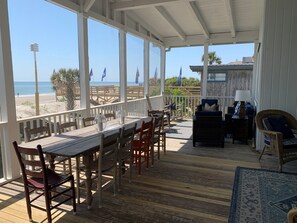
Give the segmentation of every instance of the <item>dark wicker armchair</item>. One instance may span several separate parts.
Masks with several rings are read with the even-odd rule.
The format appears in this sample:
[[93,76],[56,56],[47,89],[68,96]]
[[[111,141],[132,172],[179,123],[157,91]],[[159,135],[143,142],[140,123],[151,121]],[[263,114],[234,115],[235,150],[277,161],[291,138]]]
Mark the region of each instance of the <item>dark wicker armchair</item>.
[[[297,159],[297,139],[293,133],[296,133],[297,127],[297,121],[295,117],[285,111],[269,109],[270,110],[264,110],[257,113],[255,121],[256,121],[256,125],[259,130],[264,136],[264,147],[259,157],[259,161],[260,160],[266,148],[270,148],[276,152],[278,156],[279,164],[279,171],[282,172],[282,165],[286,163]],[[274,119],[272,123],[267,122],[270,118],[270,122]],[[279,120],[278,123],[275,124],[275,120]]]
[[193,123],[193,147],[195,147],[197,142],[211,144],[219,144],[223,149],[224,145],[224,127],[221,112],[220,112],[218,116],[207,116],[209,115],[204,116],[202,115],[198,116],[194,116]]

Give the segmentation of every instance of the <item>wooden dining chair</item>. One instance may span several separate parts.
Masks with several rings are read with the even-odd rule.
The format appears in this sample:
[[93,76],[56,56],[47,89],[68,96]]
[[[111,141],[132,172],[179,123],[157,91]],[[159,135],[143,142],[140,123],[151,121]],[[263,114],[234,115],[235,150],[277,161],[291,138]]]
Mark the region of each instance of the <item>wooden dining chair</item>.
[[[159,109],[157,110],[153,109],[151,103],[150,98],[147,94],[146,96],[148,107],[148,114],[149,112],[148,116],[151,116],[151,114],[158,114],[163,113],[163,118],[164,116],[163,120],[164,124],[163,122],[164,127],[165,125],[168,126],[169,131],[170,129],[170,123],[171,113],[171,109],[168,109],[168,106],[165,106],[164,109]],[[171,108],[171,105],[170,106]]]
[[71,122],[66,122],[59,124],[61,123],[57,123],[57,127],[58,131],[59,134],[73,130],[79,129],[78,128],[76,120],[75,120]]
[[161,130],[162,128],[163,116],[155,116],[153,120],[153,133],[151,142],[152,144],[151,152],[152,162],[152,167],[154,164],[154,150],[156,146],[157,148],[157,156],[158,160],[160,159],[160,155],[161,137]]
[[118,188],[120,189],[121,185],[122,177],[126,171],[126,164],[128,161],[129,169],[129,182],[131,182],[132,170],[133,161],[133,157],[132,142],[133,142],[137,124],[135,123],[122,129],[120,137],[120,142],[118,154],[118,159],[119,173],[118,184],[119,184]]
[[46,126],[42,126],[35,128],[25,127],[25,141],[28,142],[36,140],[43,138],[50,137],[51,135],[51,133],[49,123],[47,123]]
[[[26,142],[29,142],[52,136],[51,135],[51,133],[49,124],[48,122],[46,126],[42,126],[35,128],[31,128],[27,126],[25,129],[26,137]],[[66,173],[66,163],[64,163],[68,160],[63,157],[56,157],[55,160],[55,164],[59,164],[62,163],[63,165],[63,172]],[[70,171],[71,169],[71,162],[68,162],[69,168]]]
[[[99,208],[103,207],[102,206],[102,190],[111,185],[112,184],[114,188],[114,194],[116,194],[118,189],[117,188],[118,182],[117,175],[117,156],[119,144],[119,141],[121,129],[108,134],[101,134],[99,139],[100,141],[100,146],[99,153],[94,154],[93,159],[90,164],[90,168],[93,180],[97,178],[97,185],[99,201]],[[103,184],[103,175],[107,174],[112,170],[112,179],[110,182]],[[82,176],[86,171],[86,166],[80,166],[80,172],[79,176]],[[86,189],[81,186],[81,180],[79,183],[79,189]]]
[[161,147],[165,156],[166,153],[166,133],[171,130],[168,128],[165,129],[165,120],[166,120],[164,111],[162,110],[159,111],[157,110],[152,111],[148,110],[148,116],[153,117],[162,117],[162,121],[161,126],[160,136],[159,140],[160,144],[158,148],[158,159],[160,159],[160,149]]
[[[14,140],[13,145],[21,167],[22,174],[25,193],[26,198],[27,210],[30,222],[32,219],[32,207],[36,208],[40,210],[46,211],[47,215],[48,222],[51,223],[52,221],[51,210],[55,208],[68,201],[72,200],[73,211],[74,215],[76,211],[75,195],[74,184],[74,180],[73,175],[61,175],[46,167],[44,157],[41,146],[39,145],[35,148],[30,148],[20,147]],[[45,208],[39,205],[41,196],[44,196],[45,200]],[[35,159],[30,159],[33,155]],[[54,205],[51,201],[55,201]],[[37,193],[32,193],[37,191]]]
[[108,121],[112,120],[116,118],[116,116],[115,112],[110,112],[112,113],[107,113],[103,115],[105,116],[107,121]]
[[95,117],[83,117],[82,119],[83,127],[87,127],[95,124]]
[[[74,122],[65,122],[61,124],[59,123],[57,123],[57,130],[59,134],[61,134],[69,131],[78,129],[76,120],[72,121]],[[66,168],[65,161],[68,161],[69,171],[71,174],[72,172],[72,167],[71,158],[61,157],[57,157],[58,160],[63,163],[63,169],[64,173],[66,172]],[[76,157],[76,166],[78,166],[80,162],[80,157]]]
[[[140,176],[141,172],[141,166],[143,162],[145,162],[148,169],[149,167],[149,159],[150,155],[151,141],[153,124],[153,120],[151,118],[151,121],[145,122],[143,122],[140,131],[139,136],[138,138],[133,140],[132,146],[133,152],[133,160],[136,164],[138,169],[138,173]],[[142,163],[142,158],[144,158],[144,160]]]

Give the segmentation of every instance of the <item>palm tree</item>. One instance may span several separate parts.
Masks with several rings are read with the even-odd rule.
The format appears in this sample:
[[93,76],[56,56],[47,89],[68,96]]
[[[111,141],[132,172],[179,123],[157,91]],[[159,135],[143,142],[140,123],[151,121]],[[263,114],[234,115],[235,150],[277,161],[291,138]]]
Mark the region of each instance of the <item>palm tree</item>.
[[51,77],[51,81],[53,85],[53,89],[56,90],[59,88],[64,87],[66,88],[65,98],[66,100],[66,109],[69,110],[73,110],[75,106],[75,92],[74,92],[76,84],[79,83],[79,70],[77,69],[69,69],[67,70],[63,68],[58,71],[58,73],[54,72]]
[[[209,52],[208,55],[208,64],[211,65],[214,63],[219,64],[221,64],[222,63],[221,58],[217,56],[215,51],[211,52]],[[201,61],[204,62],[204,55],[202,55]]]

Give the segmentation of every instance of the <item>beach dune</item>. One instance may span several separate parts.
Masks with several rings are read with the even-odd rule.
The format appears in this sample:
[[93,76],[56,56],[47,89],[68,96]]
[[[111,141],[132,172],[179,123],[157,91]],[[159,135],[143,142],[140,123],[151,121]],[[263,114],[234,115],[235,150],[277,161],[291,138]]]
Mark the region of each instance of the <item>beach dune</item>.
[[[66,111],[66,102],[62,100],[56,101],[56,99],[55,94],[40,94],[39,96],[40,110],[40,114],[46,114],[59,112]],[[35,96],[33,95],[28,95],[26,96],[17,96],[15,97],[16,107],[17,119],[20,119],[35,116],[36,109],[35,104]],[[79,106],[79,100],[76,100],[75,104],[77,109]]]

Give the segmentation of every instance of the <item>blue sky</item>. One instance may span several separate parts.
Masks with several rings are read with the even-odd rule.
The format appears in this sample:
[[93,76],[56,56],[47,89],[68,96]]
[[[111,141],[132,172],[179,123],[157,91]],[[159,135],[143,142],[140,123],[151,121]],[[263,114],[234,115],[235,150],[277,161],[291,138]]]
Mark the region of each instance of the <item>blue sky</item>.
[[[48,2],[39,0],[8,0],[9,10],[10,28],[14,79],[16,81],[34,81],[34,61],[33,52],[30,51],[30,44],[35,43],[39,43],[39,51],[37,54],[37,59],[38,75],[39,81],[49,81],[51,75],[54,69],[57,71],[61,68],[78,68],[78,49],[77,18],[76,14]],[[101,76],[105,67],[107,71],[107,75],[104,81],[119,81],[119,55],[118,30],[89,19],[89,59],[90,67],[93,71],[93,76],[92,81],[101,81]],[[201,58],[203,51],[203,46],[197,47],[173,48],[167,53],[166,62],[166,77],[178,76],[181,66],[183,77],[199,77],[189,69],[189,65],[202,65]],[[140,77],[140,82],[143,81],[143,40],[137,37],[127,34],[127,70],[129,82],[134,82],[137,68],[139,69]],[[230,45],[210,46],[208,51],[216,51],[217,55],[221,57],[223,63],[228,63],[232,61],[240,60],[245,56],[252,56],[253,52],[253,44],[234,44]],[[160,73],[160,50],[151,43],[150,68],[150,76],[153,77],[156,69],[159,77]]]

